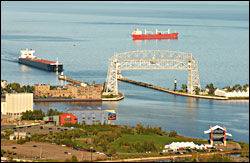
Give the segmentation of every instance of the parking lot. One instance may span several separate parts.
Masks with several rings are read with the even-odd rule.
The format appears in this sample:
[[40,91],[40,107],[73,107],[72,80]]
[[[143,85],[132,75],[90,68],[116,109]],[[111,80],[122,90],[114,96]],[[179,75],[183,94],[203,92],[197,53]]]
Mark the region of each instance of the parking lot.
[[[35,158],[33,157],[41,158],[39,157],[54,160],[63,161],[66,159],[71,159],[72,155],[74,155],[77,157],[78,161],[87,160],[91,161],[91,152],[83,151],[78,151],[73,149],[69,147],[57,145],[56,144],[37,142],[28,142],[22,145],[18,144],[10,144],[7,142],[2,142],[1,140],[1,149],[7,151],[7,150],[16,152],[17,155],[23,155],[27,157],[25,158]],[[107,157],[103,154],[99,154],[92,152],[92,159],[95,160],[99,158],[104,158]],[[14,147],[15,149],[12,148]]]
[[72,128],[66,127],[58,127],[51,125],[42,125],[38,126],[31,126],[20,128],[16,128],[15,131],[20,132],[27,132],[27,134],[32,134],[30,135],[37,134],[47,134],[56,132],[60,132],[66,130],[72,130]]

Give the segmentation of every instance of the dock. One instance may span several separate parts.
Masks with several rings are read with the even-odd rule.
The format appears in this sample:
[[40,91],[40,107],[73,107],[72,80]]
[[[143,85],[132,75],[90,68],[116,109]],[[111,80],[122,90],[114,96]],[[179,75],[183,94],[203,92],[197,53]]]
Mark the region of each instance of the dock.
[[150,84],[145,83],[132,80],[124,78],[118,78],[118,80],[129,83],[138,85],[149,88],[161,91],[168,93],[170,93],[176,95],[191,97],[198,98],[208,99],[219,100],[228,100],[228,98],[222,97],[211,96],[197,95],[191,94],[180,92],[173,91],[162,87],[157,86]]
[[69,82],[71,82],[73,84],[77,84],[81,86],[85,86],[90,85],[86,82],[85,82],[73,79],[68,77],[64,75],[60,75],[58,78],[59,80],[63,80]]

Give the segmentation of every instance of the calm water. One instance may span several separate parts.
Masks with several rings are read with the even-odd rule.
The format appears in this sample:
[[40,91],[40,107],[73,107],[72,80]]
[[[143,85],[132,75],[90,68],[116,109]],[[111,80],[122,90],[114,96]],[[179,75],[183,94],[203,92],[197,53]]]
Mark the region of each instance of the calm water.
[[[1,78],[11,82],[18,82],[22,85],[33,84],[46,84],[61,85],[66,83],[57,80],[58,74],[37,69],[5,60],[11,60],[19,58],[21,48],[31,48],[36,50],[35,55],[42,58],[55,61],[57,56],[64,64],[64,74],[74,79],[90,82],[95,82],[103,84],[106,78],[108,66],[108,60],[116,52],[153,49],[169,50],[192,53],[194,57],[198,59],[199,75],[202,89],[207,84],[212,82],[215,86],[221,88],[228,85],[249,83],[249,2],[1,2]],[[207,138],[202,132],[208,129],[210,125],[225,125],[235,140],[249,142],[249,102],[226,101],[216,101],[190,98],[173,95],[125,83],[119,82],[119,90],[125,94],[126,98],[118,102],[92,103],[35,103],[35,109],[41,108],[45,111],[49,108],[55,108],[62,111],[75,108],[105,108],[116,109],[117,113],[116,124],[131,125],[141,124],[156,126],[160,125],[168,131],[177,130],[179,134],[192,137]],[[174,79],[177,79],[179,89],[182,83],[187,83],[187,72],[175,70],[140,70],[136,71],[122,71],[124,77],[168,88],[173,88]],[[168,29],[179,32],[179,40],[157,40],[133,41],[130,35],[135,28],[145,29],[153,31],[157,28],[164,31]]]

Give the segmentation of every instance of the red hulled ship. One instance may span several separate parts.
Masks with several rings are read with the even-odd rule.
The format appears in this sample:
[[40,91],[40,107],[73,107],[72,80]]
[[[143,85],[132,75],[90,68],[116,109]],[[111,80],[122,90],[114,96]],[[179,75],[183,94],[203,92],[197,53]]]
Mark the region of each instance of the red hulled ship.
[[138,29],[137,29],[134,31],[133,32],[131,36],[134,38],[132,39],[178,39],[178,34],[177,32],[171,33],[170,34],[170,29],[167,30],[169,31],[158,31],[158,29],[156,29],[156,33],[154,35],[152,31],[147,31],[146,28],[144,34],[142,34],[142,31]]
[[41,69],[49,71],[56,71],[60,72],[63,71],[63,64],[57,61],[56,62],[45,60],[38,58],[32,54],[36,51],[31,49],[30,50],[28,49],[25,50],[21,49],[20,52],[21,52],[21,56],[20,56],[18,61],[19,63],[27,65]]

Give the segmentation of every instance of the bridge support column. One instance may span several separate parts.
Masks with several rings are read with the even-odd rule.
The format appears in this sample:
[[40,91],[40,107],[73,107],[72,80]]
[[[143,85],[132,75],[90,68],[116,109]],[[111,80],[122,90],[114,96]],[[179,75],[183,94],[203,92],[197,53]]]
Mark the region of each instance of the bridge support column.
[[192,78],[192,70],[188,70],[188,93],[192,94],[193,92]]

